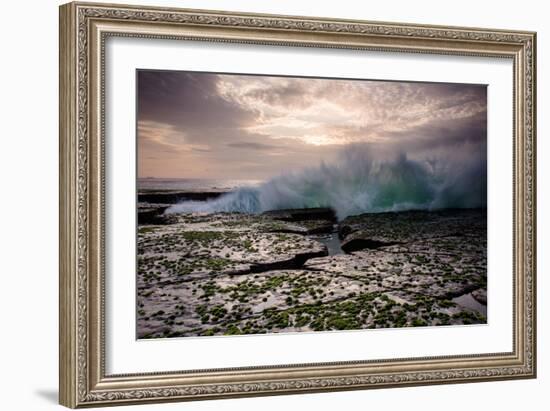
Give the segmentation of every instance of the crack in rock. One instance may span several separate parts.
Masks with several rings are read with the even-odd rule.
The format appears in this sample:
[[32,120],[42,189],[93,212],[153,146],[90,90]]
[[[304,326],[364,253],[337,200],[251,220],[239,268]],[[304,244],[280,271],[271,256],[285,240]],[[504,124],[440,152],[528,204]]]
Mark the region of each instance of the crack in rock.
[[293,258],[286,260],[281,260],[268,263],[252,263],[250,267],[250,273],[260,273],[273,270],[296,269],[301,268],[307,260],[318,257],[323,257],[328,256],[328,251],[326,247],[322,251],[305,253],[296,254]]
[[346,240],[341,244],[341,249],[346,253],[350,253],[356,251],[360,251],[366,249],[377,249],[383,247],[385,247],[402,244],[401,242],[393,241],[387,241],[379,240],[375,238],[366,238],[359,237]]

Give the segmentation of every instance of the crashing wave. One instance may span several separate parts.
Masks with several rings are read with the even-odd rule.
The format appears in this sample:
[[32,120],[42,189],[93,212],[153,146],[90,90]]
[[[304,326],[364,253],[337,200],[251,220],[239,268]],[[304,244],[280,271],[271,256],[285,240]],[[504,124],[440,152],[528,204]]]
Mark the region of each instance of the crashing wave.
[[269,210],[297,208],[329,207],[335,210],[339,219],[367,212],[400,211],[414,209],[471,208],[486,207],[487,200],[486,187],[487,164],[486,159],[486,148],[461,146],[454,152],[413,159],[402,153],[393,153],[365,145],[354,145],[342,151],[335,162],[277,176],[257,187],[244,187],[207,201],[185,201],[170,207],[166,213],[199,212],[211,213],[222,212],[260,213]]

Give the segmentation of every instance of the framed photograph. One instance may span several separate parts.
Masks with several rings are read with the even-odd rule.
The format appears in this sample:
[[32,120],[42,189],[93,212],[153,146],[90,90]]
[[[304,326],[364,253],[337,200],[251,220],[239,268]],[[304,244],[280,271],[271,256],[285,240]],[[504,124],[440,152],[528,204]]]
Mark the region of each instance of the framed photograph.
[[76,407],[497,380],[536,377],[535,240],[535,99],[536,33],[526,32],[84,3],[70,3],[60,7],[60,404]]

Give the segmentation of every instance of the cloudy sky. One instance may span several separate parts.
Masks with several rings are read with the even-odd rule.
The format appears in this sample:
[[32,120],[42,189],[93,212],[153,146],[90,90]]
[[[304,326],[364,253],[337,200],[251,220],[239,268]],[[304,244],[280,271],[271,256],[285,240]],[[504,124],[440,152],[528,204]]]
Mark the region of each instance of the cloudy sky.
[[321,79],[141,70],[137,72],[138,110],[138,177],[254,179],[264,180],[284,172],[332,161],[340,150],[353,144],[366,144],[397,149],[409,156],[435,151],[456,151],[466,147],[484,146],[486,138],[487,99],[485,85],[473,85]]

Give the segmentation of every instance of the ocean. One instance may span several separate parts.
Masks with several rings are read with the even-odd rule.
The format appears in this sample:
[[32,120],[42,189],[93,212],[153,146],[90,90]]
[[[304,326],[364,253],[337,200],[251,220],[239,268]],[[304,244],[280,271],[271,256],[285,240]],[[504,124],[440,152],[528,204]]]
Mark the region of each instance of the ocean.
[[147,178],[138,178],[137,186],[138,192],[155,191],[177,191],[193,193],[196,192],[226,192],[233,191],[239,188],[246,187],[258,187],[263,182],[260,180],[228,179],[200,179],[178,178],[155,178],[149,177]]

